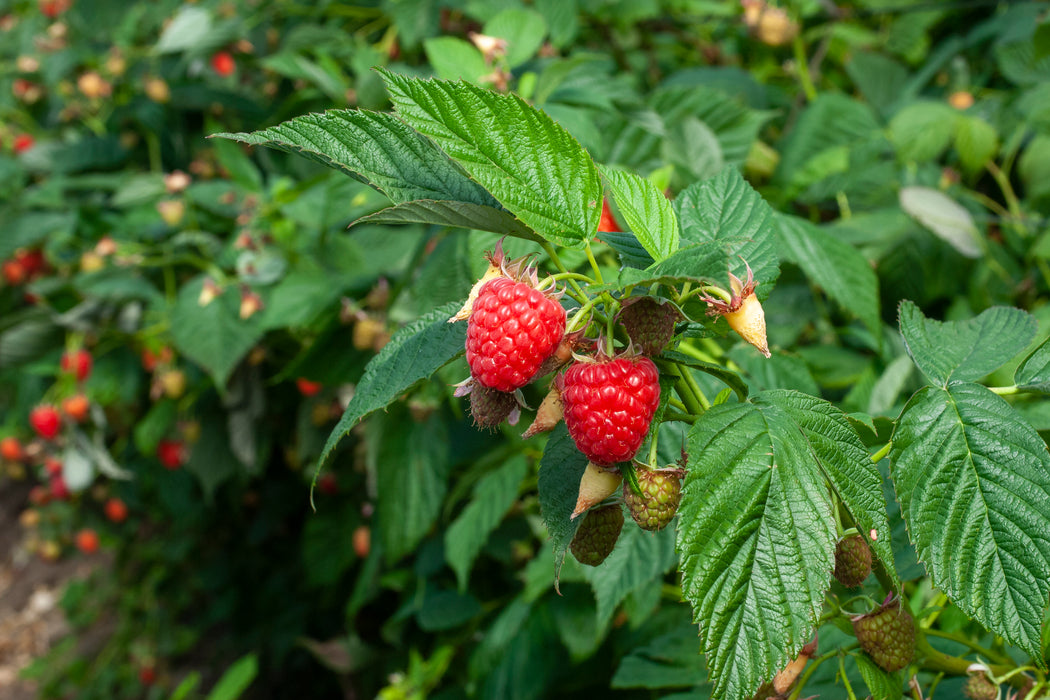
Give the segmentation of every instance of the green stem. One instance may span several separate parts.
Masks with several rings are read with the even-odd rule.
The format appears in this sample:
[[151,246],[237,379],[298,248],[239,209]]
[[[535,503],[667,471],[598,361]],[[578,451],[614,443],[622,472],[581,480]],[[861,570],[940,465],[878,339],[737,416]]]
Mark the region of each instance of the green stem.
[[789,696],[790,700],[797,700],[807,682],[820,665],[826,661],[839,655],[840,651],[844,653],[858,645],[854,643],[842,649],[836,649],[814,659],[812,663],[808,665],[796,684],[795,688]]
[[1018,394],[1021,391],[1017,385],[1011,385],[1013,386],[999,387],[989,387],[989,390],[994,393],[1001,396]]
[[[560,259],[556,252],[555,248],[548,242],[544,241],[541,246],[550,259],[561,273],[567,273],[569,272]],[[572,288],[575,293],[574,298],[582,304],[586,303],[587,296],[574,279],[570,277],[566,280]]]
[[675,384],[675,388],[690,414],[701,415],[704,411],[697,397],[693,394],[689,385],[682,376],[682,372],[676,365],[672,365],[672,372],[676,377]]
[[[966,675],[972,662],[961,658],[949,655],[933,648],[926,638],[923,630],[916,635],[916,647],[917,655],[923,658],[921,667],[927,670],[944,672],[951,675],[961,676]],[[993,675],[1002,676],[1013,670],[1014,665],[993,664],[989,667]],[[1027,679],[1019,675],[1010,679],[1010,684],[1020,687],[1025,683]]]
[[705,411],[711,407],[711,404],[688,368],[685,368],[680,370],[681,377],[685,380]]
[[889,453],[892,448],[893,442],[891,440],[878,451],[871,456],[872,463],[878,464]]
[[675,411],[665,411],[663,418],[666,421],[673,421],[684,422],[690,424],[694,424],[697,419],[697,416],[692,414]]
[[576,331],[579,319],[589,315],[593,307],[596,300],[592,299],[584,303],[579,310],[577,310],[566,326],[566,333]]
[[845,686],[846,691],[850,700],[857,700],[856,696],[848,677],[845,667],[845,655],[840,655],[838,660],[839,662],[839,669],[841,677]]
[[799,78],[803,91],[806,95],[807,101],[812,102],[817,98],[817,92],[810,76],[808,62],[805,52],[805,48],[800,34],[796,34],[793,40],[793,52]]
[[986,168],[993,177],[1001,190],[1012,218],[1014,219],[1014,228],[1023,237],[1027,237],[1029,231],[1021,225],[1023,217],[1019,201],[1005,173],[996,165],[994,161],[989,160],[986,164]]
[[582,274],[571,272],[560,272],[550,277],[555,281],[570,280],[578,280],[589,284],[593,284],[594,280]]
[[683,412],[687,410],[685,406],[680,399],[674,396],[671,396],[668,401],[669,405],[677,410],[683,411]]
[[585,249],[588,260],[595,274],[595,278],[599,284],[605,284],[599,267],[594,256],[590,245],[590,241],[587,240]]
[[952,633],[931,629],[925,629],[924,632],[927,635],[949,640],[963,645],[967,647],[973,652],[986,658],[991,661],[1006,665],[1012,664],[1012,660],[1000,654],[975,643],[963,636]]

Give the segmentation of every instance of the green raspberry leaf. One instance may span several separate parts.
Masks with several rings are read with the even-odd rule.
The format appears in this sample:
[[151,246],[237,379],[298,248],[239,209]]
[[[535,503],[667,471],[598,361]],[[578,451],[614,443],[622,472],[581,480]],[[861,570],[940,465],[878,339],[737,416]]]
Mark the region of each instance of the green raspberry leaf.
[[913,302],[905,300],[899,306],[900,328],[909,354],[919,368],[931,382],[943,387],[950,382],[975,381],[991,373],[1026,348],[1036,333],[1036,321],[1030,314],[1020,309],[1005,307],[993,307],[966,321],[941,322],[926,318]]
[[1035,348],[1021,363],[1015,371],[1014,382],[1019,387],[1031,391],[1037,391],[1043,393],[1050,393],[1050,338]]
[[598,167],[609,184],[617,205],[627,224],[648,254],[657,262],[666,258],[679,248],[679,235],[678,224],[671,202],[647,179],[636,174],[605,167]]
[[466,323],[448,323],[448,319],[462,306],[462,302],[451,302],[435,310],[396,332],[386,346],[369,362],[352,398],[339,422],[329,436],[322,452],[318,470],[326,464],[341,440],[364,418],[374,411],[384,408],[419,380],[426,378],[465,351]]
[[[760,298],[764,297],[779,274],[779,262],[773,230],[773,211],[766,201],[747,183],[735,168],[726,168],[718,175],[690,186],[680,193],[673,204],[680,224],[682,245],[701,244],[696,252],[707,260],[711,254],[704,249],[713,243],[717,253],[718,281],[724,285],[728,283],[727,270],[742,279],[746,278],[745,260],[752,269]],[[664,265],[659,262],[649,270],[662,269]],[[697,275],[709,276],[708,267]],[[664,263],[668,263],[678,256],[673,256]],[[684,253],[689,249],[684,247],[680,253]]]
[[596,167],[588,154],[570,134],[547,115],[515,95],[499,94],[467,83],[417,79],[377,69],[386,82],[399,116],[412,127],[435,143],[457,162],[507,209],[546,240],[565,247],[582,248],[597,230],[602,196],[602,184]]
[[813,457],[819,465],[823,474],[857,523],[858,527],[875,554],[899,586],[898,576],[895,569],[890,527],[880,474],[846,415],[830,403],[797,391],[775,390],[761,394],[761,400],[772,402],[787,413],[804,434],[810,445]]
[[597,608],[598,627],[603,630],[611,619],[617,607],[631,592],[648,585],[659,585],[659,578],[677,562],[674,550],[674,538],[670,527],[655,533],[645,532],[627,518],[616,547],[599,567],[584,567],[584,577],[588,579],[593,587]]
[[821,287],[827,295],[843,307],[857,316],[869,329],[875,338],[882,338],[878,278],[866,258],[848,243],[803,219],[777,213],[775,219],[777,226],[775,230],[780,250],[786,259],[800,266],[810,280]]
[[472,500],[446,531],[444,539],[446,559],[456,575],[460,591],[466,591],[471,567],[491,533],[499,525],[507,511],[517,498],[518,488],[528,469],[528,465],[523,455],[519,454],[506,461],[503,465],[481,478],[474,487]]
[[1040,435],[1002,399],[986,388],[969,382],[942,387],[926,387],[915,394],[904,409],[894,434],[890,456],[892,480],[919,559],[924,562],[934,582],[962,611],[1038,660],[1042,660],[1040,630],[1050,594],[1050,455]]
[[538,492],[542,516],[551,538],[555,556],[555,587],[568,548],[583,518],[571,519],[579,491],[579,483],[587,464],[587,459],[576,447],[563,421],[552,432],[548,440],[541,460],[538,481]]
[[541,243],[542,239],[507,211],[489,206],[467,202],[440,200],[416,200],[399,204],[360,218],[354,221],[351,226],[363,223],[384,224],[396,224],[415,223],[432,224],[445,227],[456,227],[510,235]]
[[378,189],[397,204],[419,199],[452,200],[498,208],[498,203],[433,144],[393,115],[360,110],[334,110],[319,114],[308,114],[269,128],[250,133],[218,133],[213,136],[300,154],[314,161],[339,170]]
[[683,595],[692,604],[716,697],[746,697],[771,678],[811,639],[830,580],[836,537],[831,502],[822,468],[823,438],[803,431],[787,391],[759,395],[755,402],[714,406],[699,418],[688,434],[689,458],[677,533]]

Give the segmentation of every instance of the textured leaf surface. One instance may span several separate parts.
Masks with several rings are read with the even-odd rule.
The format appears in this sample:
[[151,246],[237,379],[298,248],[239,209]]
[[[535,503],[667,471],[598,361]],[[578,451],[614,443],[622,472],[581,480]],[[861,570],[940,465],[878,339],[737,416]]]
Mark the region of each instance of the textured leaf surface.
[[387,413],[379,415],[368,427],[369,436],[376,441],[375,474],[378,495],[377,516],[386,562],[391,563],[413,550],[431,528],[439,513],[448,486],[449,446],[446,425],[437,413],[423,422],[416,422],[402,405]]
[[966,321],[941,322],[926,318],[916,304],[906,300],[899,306],[899,324],[908,352],[919,368],[932,383],[945,386],[951,381],[974,381],[988,375],[1025,349],[1037,331],[1035,318],[1023,310],[1006,307],[993,307]]
[[871,331],[875,337],[881,337],[878,279],[869,262],[851,245],[803,219],[786,215],[778,214],[776,231],[781,251],[786,259],[800,266],[807,276],[841,306],[856,315]]
[[571,515],[577,500],[580,480],[586,467],[587,459],[576,447],[563,422],[553,430],[547,443],[541,461],[538,482],[538,493],[542,515],[552,541],[555,557],[555,578],[556,584],[567,549],[582,519],[571,520]]
[[321,455],[320,466],[325,464],[338,444],[358,422],[372,412],[385,407],[416,382],[431,375],[465,350],[466,323],[451,324],[446,321],[462,306],[461,302],[452,302],[441,307],[399,330],[385,347],[369,362],[352,398],[339,422],[328,438]]
[[465,590],[471,567],[491,533],[500,523],[507,511],[517,498],[518,488],[527,471],[527,463],[523,455],[517,454],[499,468],[480,479],[474,488],[472,500],[447,530],[444,538],[446,559],[456,575],[460,590]]
[[725,270],[729,270],[742,279],[746,276],[745,261],[749,264],[758,283],[765,284],[773,282],[780,272],[773,231],[772,210],[762,197],[746,182],[735,168],[726,168],[718,176],[695,184],[680,193],[675,202],[683,243],[715,243],[722,254],[722,270],[717,278],[726,284]]
[[867,655],[858,653],[851,655],[856,664],[864,681],[867,686],[872,697],[876,697],[882,700],[899,700],[903,697],[902,684],[897,673],[888,673],[873,662]]
[[[797,391],[778,390],[762,393],[761,399],[772,403],[785,411],[803,432],[810,445],[813,457],[845,506],[854,517],[861,532],[869,537],[869,544],[895,580],[897,579],[887,510],[882,488],[882,478],[846,414],[828,402]],[[870,540],[871,532],[875,532],[875,541]]]
[[587,153],[564,128],[517,96],[500,94],[465,83],[415,79],[380,70],[400,116],[414,128],[431,139],[458,163],[505,207],[547,240],[563,246],[581,248],[597,230],[603,188],[597,169]]
[[321,164],[335,168],[375,187],[396,203],[422,199],[453,200],[498,207],[496,201],[480,186],[474,182],[429,141],[391,114],[350,110],[334,110],[323,113],[305,115],[273,127],[250,133],[219,133],[216,137],[227,138],[254,145],[262,145],[293,153],[299,153]]
[[442,200],[415,200],[384,209],[356,220],[352,225],[361,223],[386,224],[420,223],[480,230],[510,235],[538,242],[543,240],[505,210],[483,205],[466,202]]
[[788,411],[777,404],[778,396],[772,393],[761,403],[725,404],[711,408],[694,424],[689,434],[689,463],[679,517],[677,544],[681,565],[683,595],[692,605],[717,697],[744,698],[753,693],[763,681],[769,680],[810,640],[829,583],[835,542],[831,503],[814,447],[817,441],[811,440]]
[[615,548],[603,563],[597,567],[585,567],[584,572],[593,587],[597,606],[598,629],[605,628],[617,607],[632,591],[647,585],[661,585],[662,574],[675,563],[673,530],[670,526],[656,533],[645,532],[626,516],[627,520]]
[[1017,386],[1027,389],[1050,394],[1050,339],[1042,343],[1026,357],[1018,367],[1014,376],[1014,381]]
[[904,518],[920,560],[924,562],[933,580],[963,612],[1037,659],[1041,659],[1040,628],[1050,595],[1050,456],[1042,439],[1003,399],[977,384],[962,383],[943,388],[930,386],[919,391],[907,404],[894,433],[891,454],[891,473]]
[[633,173],[602,167],[601,172],[609,183],[618,207],[628,226],[651,257],[658,262],[666,258],[677,250],[679,245],[678,223],[671,203],[656,187],[651,181]]

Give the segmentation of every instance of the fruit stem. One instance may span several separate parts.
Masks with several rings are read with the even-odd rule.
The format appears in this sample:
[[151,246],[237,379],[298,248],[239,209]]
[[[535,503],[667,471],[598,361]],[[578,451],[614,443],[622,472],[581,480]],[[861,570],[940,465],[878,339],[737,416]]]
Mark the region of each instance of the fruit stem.
[[577,323],[579,319],[588,316],[593,307],[596,300],[592,299],[584,303],[578,311],[573,315],[566,328],[566,334],[577,330]]
[[697,420],[697,416],[692,414],[675,411],[666,411],[663,417],[665,421],[677,421],[692,424]]
[[873,463],[878,464],[889,453],[892,448],[893,443],[892,440],[875,453],[871,455],[871,459]]
[[846,647],[828,652],[821,656],[814,659],[807,667],[799,679],[795,688],[789,696],[790,700],[797,700],[808,680],[822,663],[843,653],[843,654],[853,648],[859,646],[857,642]]
[[604,284],[603,278],[599,267],[594,256],[590,245],[590,241],[588,239],[585,249],[588,260],[595,274],[595,278],[599,284]]
[[570,272],[566,271],[551,275],[551,279],[555,281],[570,280],[578,280],[592,285],[595,282],[591,278],[579,273]]
[[846,691],[850,700],[857,700],[856,696],[848,677],[845,666],[845,655],[840,655],[838,660],[840,675],[844,683]]
[[947,639],[965,646],[975,653],[995,662],[1002,664],[1012,664],[1013,661],[1001,654],[979,645],[973,642],[967,638],[956,634],[928,628],[923,630],[926,635]]
[[671,371],[676,377],[675,384],[675,388],[686,408],[689,414],[700,416],[704,411],[697,398],[692,392],[690,387],[683,377],[680,368],[675,364],[671,364]]
[[699,401],[704,411],[710,408],[711,404],[702,390],[696,381],[696,379],[688,369],[683,369],[680,374]]
[[[544,241],[541,246],[560,273],[567,273],[569,272],[560,259],[554,247],[548,242]],[[566,280],[572,288],[575,293],[574,298],[583,305],[587,300],[587,296],[573,278],[569,277]]]
[[[926,638],[926,630],[916,630],[916,653],[923,658],[921,666],[926,670],[941,671],[952,675],[963,676],[968,673],[968,669],[972,662],[958,657],[951,656],[932,647]],[[1010,665],[995,664],[989,667],[993,675],[1002,676],[1013,670],[1014,666]],[[1015,687],[1023,687],[1028,679],[1020,674],[1010,678],[1008,682]]]

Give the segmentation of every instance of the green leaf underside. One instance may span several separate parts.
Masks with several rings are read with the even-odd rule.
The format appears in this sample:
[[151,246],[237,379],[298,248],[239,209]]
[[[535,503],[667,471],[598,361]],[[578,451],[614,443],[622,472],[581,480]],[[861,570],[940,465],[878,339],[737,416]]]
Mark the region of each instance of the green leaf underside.
[[465,350],[466,323],[451,324],[446,321],[462,307],[462,302],[452,302],[435,310],[399,330],[385,347],[369,362],[352,398],[339,422],[328,437],[320,458],[319,469],[326,464],[337,445],[359,421],[371,413],[388,405],[402,393],[418,381],[431,375]]
[[548,241],[571,248],[582,248],[597,230],[603,188],[597,169],[587,153],[569,133],[545,114],[514,95],[502,95],[467,83],[416,79],[380,70],[400,117],[419,132],[431,139],[520,220]]
[[825,593],[829,587],[836,537],[830,499],[816,454],[820,444],[811,440],[780,402],[788,403],[785,391],[758,395],[761,403],[723,404],[707,410],[689,432],[689,463],[679,517],[677,547],[681,563],[683,596],[692,604],[717,697],[746,697],[777,673],[812,636]]
[[[721,255],[717,278],[722,286],[728,283],[727,270],[744,280],[746,276],[745,260],[752,270],[757,283],[767,285],[775,280],[780,272],[773,231],[772,210],[762,197],[747,183],[735,168],[726,168],[718,176],[694,184],[682,191],[675,200],[674,207],[678,217],[683,246],[693,243],[716,243]],[[711,274],[704,270],[703,275]]]
[[505,210],[467,202],[440,200],[416,200],[399,204],[360,218],[351,223],[351,227],[361,223],[382,224],[395,224],[420,223],[480,230],[509,235],[541,243],[542,239]]
[[609,623],[617,607],[632,591],[647,585],[661,585],[657,579],[674,563],[674,536],[670,527],[656,533],[650,533],[641,529],[627,515],[627,521],[613,551],[599,567],[585,567],[584,574],[591,584],[594,591],[597,608],[598,627],[603,628]]
[[437,413],[422,423],[413,420],[407,409],[400,405],[387,414],[381,414],[368,426],[370,438],[377,444],[375,475],[378,498],[377,515],[385,560],[391,564],[414,550],[433,525],[438,516],[448,487],[449,453],[447,427]]
[[1015,372],[1014,381],[1017,386],[1030,390],[1046,393],[1050,393],[1050,338],[1042,343],[1024,359]]
[[474,182],[434,145],[392,114],[355,110],[332,110],[324,113],[308,114],[269,128],[250,133],[220,133],[215,136],[300,154],[314,161],[339,170],[378,189],[397,204],[420,199],[453,200],[494,207],[499,205],[478,183]]
[[925,387],[908,402],[892,438],[891,473],[903,516],[920,560],[924,562],[936,586],[942,589],[962,611],[1035,658],[1040,660],[1040,628],[1050,592],[1050,455],[1038,434],[1002,399],[984,387],[969,382],[943,387]]
[[586,467],[587,459],[576,447],[563,422],[552,431],[547,443],[541,460],[538,481],[538,494],[543,519],[551,538],[555,556],[555,586],[568,548],[582,519],[578,518],[573,521],[570,517],[577,501],[580,480]]
[[636,174],[600,166],[599,170],[608,182],[620,212],[629,227],[643,247],[655,261],[662,261],[679,248],[679,235],[678,224],[671,202],[648,180]]
[[[762,400],[773,402],[787,413],[803,432],[810,444],[813,456],[819,464],[823,473],[866,537],[875,554],[884,564],[895,582],[899,584],[890,536],[891,532],[882,487],[882,478],[846,414],[830,403],[801,392],[778,390],[762,393]],[[875,540],[871,539],[871,532],[875,532]]]
[[923,373],[933,383],[944,387],[951,381],[975,381],[994,371],[1026,348],[1037,330],[1035,318],[1023,310],[1006,307],[993,307],[966,321],[941,322],[926,318],[913,302],[905,300],[899,306],[900,328],[909,354]]
[[887,673],[864,654],[858,653],[851,656],[857,665],[861,675],[870,692],[871,697],[876,697],[882,700],[898,700],[903,697],[902,684],[898,673]]
[[879,306],[878,278],[868,261],[855,248],[807,221],[796,217],[778,214],[776,232],[785,258],[800,266],[810,280],[821,287],[827,295],[856,316],[867,326],[875,337],[881,337],[881,320]]
[[491,533],[499,524],[510,507],[517,498],[518,488],[528,469],[528,464],[522,454],[517,454],[497,469],[485,475],[474,487],[472,500],[447,530],[444,538],[446,559],[456,575],[460,591],[466,590],[471,567]]

